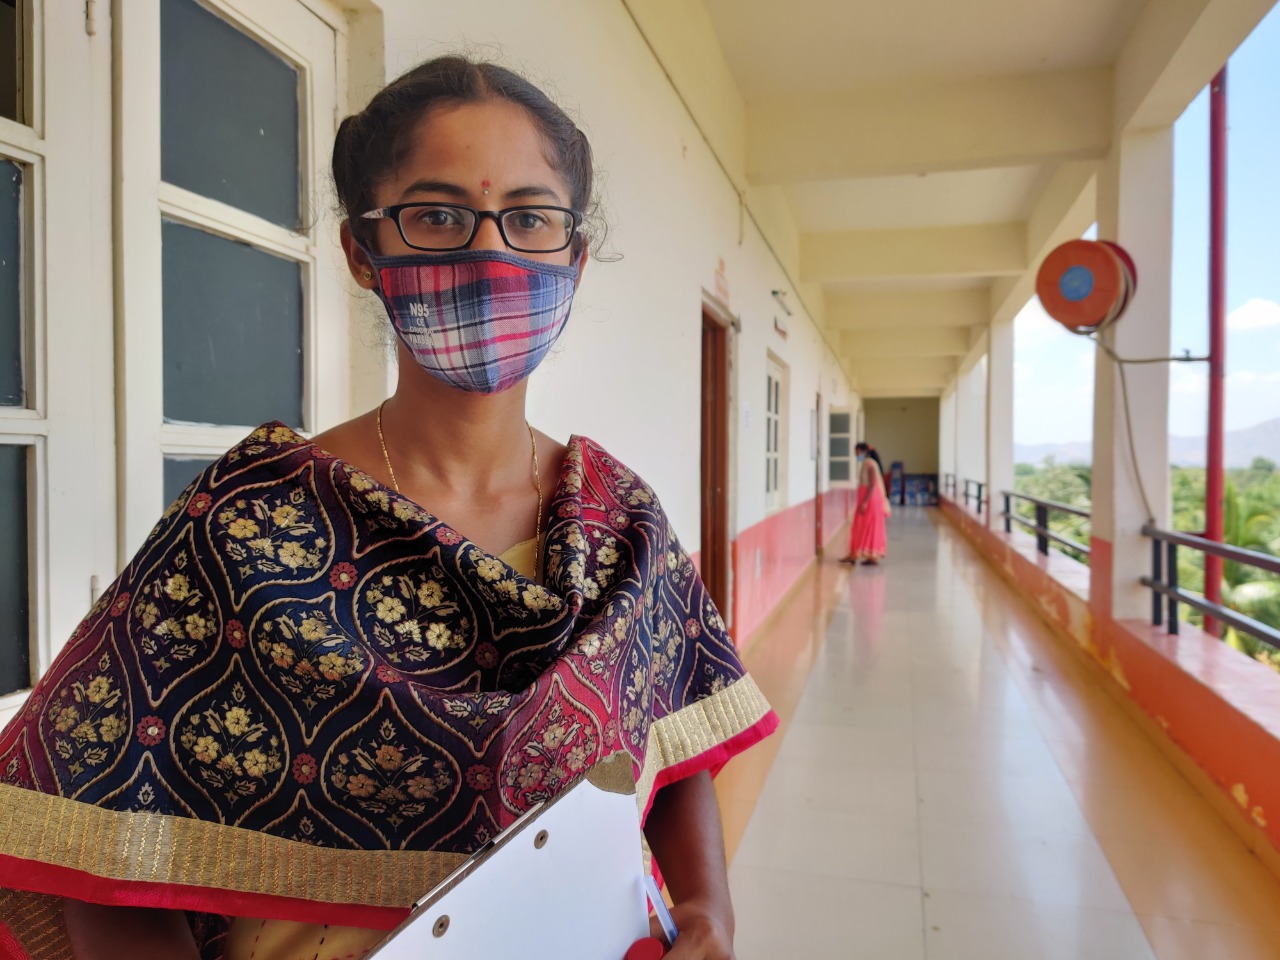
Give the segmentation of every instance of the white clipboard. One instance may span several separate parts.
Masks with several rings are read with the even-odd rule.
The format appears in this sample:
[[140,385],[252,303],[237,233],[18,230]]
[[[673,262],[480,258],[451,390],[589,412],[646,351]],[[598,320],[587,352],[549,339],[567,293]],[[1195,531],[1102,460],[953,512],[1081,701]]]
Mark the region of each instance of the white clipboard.
[[631,757],[618,752],[599,764],[560,796],[529,811],[418,902],[409,918],[369,955],[377,960],[499,960],[503,958],[554,957],[558,960],[621,960],[634,942],[649,935],[643,849]]

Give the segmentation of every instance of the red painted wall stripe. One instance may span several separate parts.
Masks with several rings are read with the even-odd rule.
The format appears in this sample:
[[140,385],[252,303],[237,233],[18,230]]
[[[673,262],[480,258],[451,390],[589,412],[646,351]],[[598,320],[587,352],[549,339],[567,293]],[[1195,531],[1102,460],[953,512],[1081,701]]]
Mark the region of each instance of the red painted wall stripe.
[[[732,545],[734,618],[732,633],[740,647],[764,621],[816,558],[815,544],[817,500],[812,499],[779,512],[740,532]],[[823,539],[825,544],[845,523],[851,513],[852,492],[844,488],[823,493]]]

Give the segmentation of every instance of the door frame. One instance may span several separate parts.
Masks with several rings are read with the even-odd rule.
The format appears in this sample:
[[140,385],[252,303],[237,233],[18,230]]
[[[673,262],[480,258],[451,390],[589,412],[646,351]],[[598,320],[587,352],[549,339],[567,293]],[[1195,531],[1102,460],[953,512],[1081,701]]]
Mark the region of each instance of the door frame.
[[815,499],[815,555],[822,556],[825,547],[824,536],[824,517],[825,507],[823,485],[823,394],[819,391],[816,396],[813,425],[814,435]]
[[[734,527],[736,484],[733,469],[737,439],[736,394],[734,379],[736,364],[737,337],[742,325],[721,301],[704,291],[701,315],[700,412],[700,490],[701,509],[700,571],[713,601],[728,625],[733,626],[733,589],[732,546]],[[707,344],[712,346],[713,356],[707,357]],[[713,475],[711,484],[706,483],[708,470]],[[707,383],[712,373],[718,374],[713,383]],[[709,435],[708,426],[715,428]]]

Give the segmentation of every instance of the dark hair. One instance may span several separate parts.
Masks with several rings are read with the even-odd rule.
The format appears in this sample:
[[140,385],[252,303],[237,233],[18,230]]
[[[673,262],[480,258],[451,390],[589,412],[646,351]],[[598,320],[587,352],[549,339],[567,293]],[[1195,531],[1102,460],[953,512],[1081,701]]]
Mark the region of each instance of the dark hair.
[[[416,127],[427,112],[437,106],[503,100],[524,108],[541,134],[547,149],[547,160],[569,187],[571,207],[584,213],[586,238],[599,240],[603,230],[593,198],[594,168],[590,143],[571,118],[540,89],[506,67],[451,54],[429,60],[409,70],[378,92],[362,112],[344,118],[337,131],[332,158],[332,171],[340,207],[356,236],[368,244],[374,241],[373,225],[359,216],[377,205],[373,196],[379,184],[401,167],[411,147]],[[573,247],[576,256],[584,240],[581,229]]]
[[855,446],[855,453],[860,453],[869,451],[870,448],[868,443],[864,442],[858,442]]

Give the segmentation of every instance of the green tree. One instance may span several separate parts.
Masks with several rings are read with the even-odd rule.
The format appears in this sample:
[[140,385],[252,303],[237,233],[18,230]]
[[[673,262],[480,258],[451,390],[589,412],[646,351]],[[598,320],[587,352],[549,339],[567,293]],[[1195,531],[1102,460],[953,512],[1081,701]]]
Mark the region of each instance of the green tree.
[[[1039,468],[1032,468],[1027,472],[1015,471],[1015,492],[1028,496],[1076,507],[1087,511],[1091,509],[1091,466],[1059,463],[1049,456]],[[1059,535],[1088,546],[1091,528],[1089,518],[1051,511],[1049,517],[1048,528]],[[1035,520],[1035,506],[1025,501],[1015,501],[1014,512],[1032,522]],[[1050,540],[1050,544],[1078,561],[1088,562],[1085,555]]]
[[[1259,457],[1246,469],[1231,469],[1224,493],[1224,543],[1280,557],[1280,476],[1272,461]],[[1222,602],[1232,609],[1268,625],[1280,628],[1280,579],[1251,566],[1228,561],[1223,566]],[[1174,530],[1202,534],[1204,530],[1205,469],[1176,467],[1170,471]],[[1204,595],[1204,555],[1197,550],[1178,550],[1179,585],[1187,591]],[[1230,628],[1224,631],[1224,642],[1280,670],[1280,652],[1245,634]],[[1192,623],[1203,624],[1203,615],[1184,606],[1181,617]]]
[[1249,469],[1252,472],[1267,475],[1275,473],[1277,468],[1276,462],[1264,457],[1259,456],[1254,458]]
[[[1224,542],[1260,553],[1274,554],[1275,526],[1277,518],[1276,504],[1267,502],[1265,496],[1243,496],[1232,481],[1227,481],[1224,493]],[[1275,627],[1280,627],[1280,579],[1256,567],[1228,560],[1223,563],[1223,601],[1226,606],[1246,616]],[[1280,651],[1229,626],[1224,633],[1224,640],[1233,647],[1280,671]],[[1249,472],[1265,472],[1256,469],[1258,457]]]

